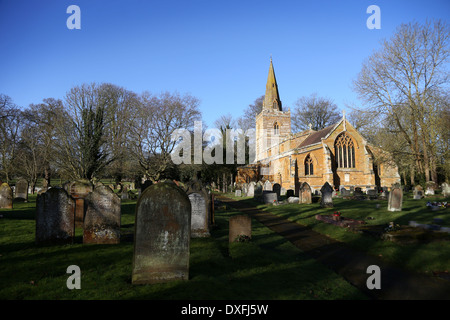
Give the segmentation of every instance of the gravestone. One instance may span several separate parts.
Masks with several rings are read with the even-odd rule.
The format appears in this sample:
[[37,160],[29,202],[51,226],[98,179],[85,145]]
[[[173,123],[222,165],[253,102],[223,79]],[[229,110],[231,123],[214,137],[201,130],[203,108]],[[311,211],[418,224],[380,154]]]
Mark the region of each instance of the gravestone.
[[280,195],[282,196],[286,196],[287,191],[286,188],[282,187],[280,191]]
[[189,280],[189,252],[191,233],[191,203],[186,193],[172,182],[159,182],[148,187],[143,191],[136,205],[134,245],[132,272],[132,284],[147,284],[172,281],[173,280]]
[[353,194],[354,196],[357,200],[361,200],[365,199],[364,193],[363,193],[361,188],[360,187],[356,187]]
[[272,191],[276,193],[278,197],[279,198],[281,194],[281,185],[277,183],[275,183],[272,188]]
[[129,198],[128,190],[129,186],[128,185],[124,185],[122,189],[121,195],[121,199],[124,200],[128,200]]
[[347,189],[343,188],[341,190],[341,196],[344,197],[350,197],[351,195],[350,190],[345,190]]
[[448,183],[444,182],[445,183],[442,183],[441,187],[442,191],[442,195],[443,193],[444,197],[446,197],[450,196],[450,185]]
[[255,191],[255,187],[256,183],[254,182],[250,182],[247,189],[247,197],[254,197]]
[[206,192],[197,192],[193,192],[188,195],[191,205],[191,238],[208,237],[210,236],[209,225],[209,203],[207,203],[208,196]]
[[235,191],[235,196],[237,197],[241,197],[242,195],[242,190],[238,190],[240,189],[236,190]]
[[75,227],[82,227],[86,211],[86,207],[84,199],[89,193],[93,191],[93,186],[89,180],[85,179],[81,179],[73,182],[69,185],[69,192],[71,197],[75,199]]
[[327,182],[325,182],[325,183],[320,190],[321,194],[321,197],[320,206],[324,208],[328,208],[333,207],[333,203],[332,196],[333,189],[331,185]]
[[0,208],[8,209],[12,209],[13,207],[13,192],[11,187],[6,183],[2,183],[0,186]]
[[431,181],[430,181],[426,183],[426,186],[425,195],[434,195],[435,193],[436,186],[435,182]]
[[293,189],[288,189],[286,192],[286,198],[293,197],[295,194]]
[[[308,204],[312,203],[312,195],[311,188],[307,182],[305,182],[301,185],[299,198],[301,203]],[[332,192],[334,191],[333,189]],[[332,193],[331,196],[332,198]]]
[[413,195],[413,199],[422,199],[424,197],[423,188],[419,185],[418,185],[414,187]]
[[255,185],[254,194],[254,198],[258,199],[262,197],[263,191],[263,184],[260,182],[259,182]]
[[264,183],[264,185],[263,190],[266,191],[272,191],[273,189],[272,183],[268,180],[267,179]]
[[403,191],[401,187],[402,186],[397,185],[393,186],[389,194],[388,205],[388,211],[401,211],[402,209]]
[[240,237],[246,237],[251,238],[252,229],[251,224],[251,219],[249,216],[245,215],[236,215],[229,218],[229,243],[234,242]]
[[14,200],[17,201],[22,201],[27,202],[28,200],[28,189],[29,185],[27,180],[23,179],[19,179],[16,183],[15,188],[15,195]]
[[266,204],[273,204],[273,203],[278,201],[278,197],[276,193],[274,192],[268,191],[264,191],[262,197],[263,195],[263,202]]
[[46,243],[57,244],[62,244],[73,243],[73,239],[75,232],[75,223],[74,218],[75,202],[70,196],[65,189],[57,187],[53,187],[38,195],[36,201],[36,228],[35,239],[38,244]]
[[83,243],[108,244],[115,244],[120,243],[121,209],[121,199],[114,193],[110,187],[102,185],[98,185],[94,189],[85,199],[87,208],[83,228]]
[[373,189],[368,189],[367,192],[366,192],[370,200],[373,200],[378,198],[377,190]]

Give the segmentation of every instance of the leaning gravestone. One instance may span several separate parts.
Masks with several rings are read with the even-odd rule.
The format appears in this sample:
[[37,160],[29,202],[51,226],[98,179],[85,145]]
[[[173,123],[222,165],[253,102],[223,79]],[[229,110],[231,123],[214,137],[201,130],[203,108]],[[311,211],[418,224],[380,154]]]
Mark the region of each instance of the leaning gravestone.
[[0,208],[12,209],[13,207],[13,192],[10,186],[6,183],[2,183],[0,186]]
[[132,284],[147,284],[177,280],[189,280],[189,251],[191,232],[191,203],[186,193],[172,182],[160,182],[147,187],[141,194],[136,205],[133,264],[132,269]]
[[238,215],[230,217],[229,222],[229,243],[234,242],[241,237],[251,238],[252,227],[251,226],[251,219],[249,216],[245,215]]
[[280,197],[281,193],[281,185],[277,183],[275,183],[272,188],[272,191],[276,193],[278,198]]
[[333,203],[332,196],[333,189],[331,185],[327,182],[325,182],[320,191],[321,193],[321,197],[320,206],[325,208],[329,207],[333,207]]
[[209,196],[206,192],[193,192],[188,195],[191,205],[191,238],[208,237],[210,236],[209,225],[209,203],[206,201]]
[[267,179],[264,183],[264,185],[263,190],[266,191],[271,191],[273,190],[272,183],[268,180]]
[[73,243],[73,239],[75,232],[75,225],[74,216],[75,202],[63,188],[53,187],[45,192],[37,196],[36,203],[36,230],[35,239],[38,244],[44,243],[61,244]]
[[17,201],[23,201],[27,202],[28,200],[28,181],[24,179],[20,179],[16,182],[15,189],[15,195],[14,200]]
[[391,192],[389,193],[388,206],[388,211],[401,211],[402,209],[403,192],[402,188],[398,185],[394,185],[396,186],[393,186]]
[[90,181],[85,179],[81,179],[71,183],[69,188],[70,194],[75,200],[75,227],[82,227],[86,211],[85,198],[89,193],[93,191],[93,186]]
[[120,243],[121,209],[121,199],[114,193],[110,187],[102,185],[98,185],[94,189],[85,199],[87,208],[83,228],[83,243],[108,244],[115,244]]
[[[301,185],[300,189],[300,193],[299,198],[301,203],[310,204],[312,203],[312,197],[311,188],[307,182],[305,182]],[[333,193],[333,190],[332,191]]]

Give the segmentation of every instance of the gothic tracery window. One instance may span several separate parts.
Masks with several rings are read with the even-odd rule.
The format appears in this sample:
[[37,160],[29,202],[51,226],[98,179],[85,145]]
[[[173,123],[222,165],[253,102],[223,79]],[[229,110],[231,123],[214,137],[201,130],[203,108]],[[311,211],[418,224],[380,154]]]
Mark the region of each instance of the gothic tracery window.
[[274,127],[274,134],[277,135],[279,134],[279,126],[277,122],[275,122]]
[[338,168],[355,168],[355,146],[353,141],[350,136],[344,133],[337,137],[335,144],[335,151],[336,163]]
[[313,175],[314,173],[313,163],[312,159],[310,155],[308,155],[305,159],[304,166],[305,164],[305,175]]

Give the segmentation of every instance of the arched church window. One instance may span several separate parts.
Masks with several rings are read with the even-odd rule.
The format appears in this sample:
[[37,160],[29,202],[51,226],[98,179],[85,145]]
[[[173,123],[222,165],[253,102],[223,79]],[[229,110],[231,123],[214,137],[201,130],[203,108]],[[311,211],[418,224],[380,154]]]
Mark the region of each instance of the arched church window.
[[274,134],[277,135],[279,134],[279,126],[277,122],[275,122],[274,127]]
[[314,170],[313,163],[312,159],[310,155],[308,155],[305,159],[304,166],[305,164],[305,175],[312,175],[314,174]]
[[350,136],[345,133],[340,134],[335,141],[335,151],[336,163],[338,168],[355,168],[355,146],[353,141]]

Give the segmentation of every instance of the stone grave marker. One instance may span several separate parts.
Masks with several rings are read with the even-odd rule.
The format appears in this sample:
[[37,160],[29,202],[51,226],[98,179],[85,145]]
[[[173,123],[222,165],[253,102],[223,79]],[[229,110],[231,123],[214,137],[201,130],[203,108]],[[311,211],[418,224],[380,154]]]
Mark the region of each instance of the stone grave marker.
[[286,188],[282,187],[281,186],[280,195],[282,196],[286,196],[287,192]]
[[444,197],[446,197],[450,196],[450,185],[448,183],[444,182],[445,183],[442,183],[441,187],[442,191],[442,195],[443,193]]
[[393,186],[389,194],[388,205],[388,211],[401,211],[402,209],[403,191],[401,187],[402,186],[397,185]]
[[17,201],[22,201],[27,202],[28,200],[28,189],[29,185],[27,180],[23,179],[19,179],[16,183],[15,190],[15,195],[14,200]]
[[267,179],[264,183],[264,185],[263,190],[266,191],[273,191],[273,187],[271,182],[268,180]]
[[209,197],[206,192],[193,192],[188,195],[191,205],[191,238],[206,237],[210,237],[209,225],[210,223],[209,218],[209,208],[210,204],[206,201]]
[[426,186],[425,195],[434,195],[435,193],[436,186],[435,182],[431,181],[430,181],[426,183]]
[[115,244],[120,243],[121,209],[121,201],[118,195],[115,194],[110,187],[102,185],[98,185],[94,189],[85,199],[87,206],[83,229],[83,243],[108,244]]
[[294,197],[295,193],[293,189],[289,189],[287,190],[286,191],[286,198],[293,197]]
[[235,189],[235,196],[237,197],[241,197],[242,195],[242,190],[237,189],[236,191]]
[[69,187],[71,197],[75,199],[75,227],[82,227],[83,225],[84,218],[86,211],[86,207],[84,199],[89,193],[93,191],[93,185],[89,180],[85,179],[80,179],[82,180],[77,180],[71,183]]
[[254,197],[255,193],[255,187],[256,183],[255,182],[251,182],[248,184],[247,193],[247,197]]
[[129,198],[128,190],[129,186],[128,185],[124,185],[122,189],[121,195],[121,199],[124,200],[128,200]]
[[[311,188],[307,182],[304,182],[301,186],[300,188],[300,192],[299,199],[301,203],[309,204],[312,203],[312,195]],[[334,191],[333,189],[332,192]],[[331,196],[332,198],[332,193]]]
[[263,202],[266,204],[273,204],[273,203],[278,201],[278,197],[276,193],[271,191],[264,191],[263,194]]
[[38,195],[36,201],[36,228],[35,239],[38,244],[48,243],[53,244],[62,244],[73,243],[73,239],[75,232],[75,223],[74,218],[75,202],[70,196],[65,189],[57,187],[53,187]]
[[413,199],[422,199],[424,197],[423,188],[419,185],[418,185],[414,187],[413,195]]
[[378,198],[377,190],[375,189],[368,189],[366,192],[370,200],[373,200]]
[[236,215],[229,218],[229,243],[234,242],[240,237],[246,237],[251,238],[252,228],[251,223],[251,219],[249,216],[245,215]]
[[0,186],[0,208],[11,209],[13,208],[13,192],[11,187],[6,183],[2,183]]
[[255,186],[254,193],[254,198],[256,198],[257,199],[262,197],[263,191],[263,186],[262,182],[258,182]]
[[326,208],[335,206],[333,204],[332,195],[333,189],[331,185],[327,182],[325,182],[325,183],[320,190],[321,194],[321,197],[320,206]]
[[365,196],[360,187],[356,187],[354,191],[354,196],[357,200],[361,200],[365,199]]
[[346,188],[341,188],[341,196],[344,197],[350,197],[351,195],[350,190],[344,189]]
[[184,190],[177,186],[172,182],[160,182],[147,187],[141,194],[136,205],[133,264],[132,263],[132,284],[147,284],[177,280],[189,280],[189,252],[191,233],[191,203]]
[[281,193],[281,185],[277,183],[275,183],[272,187],[272,191],[276,193],[278,198],[280,197]]

